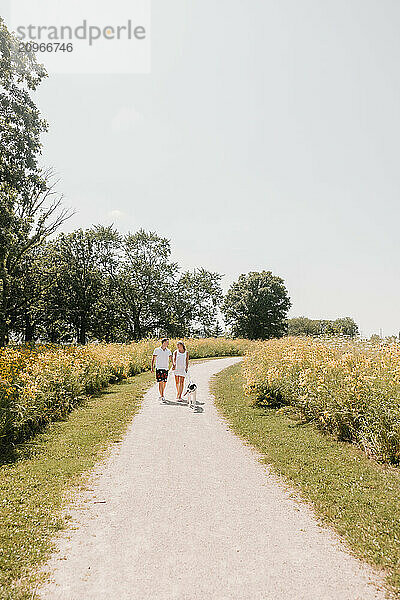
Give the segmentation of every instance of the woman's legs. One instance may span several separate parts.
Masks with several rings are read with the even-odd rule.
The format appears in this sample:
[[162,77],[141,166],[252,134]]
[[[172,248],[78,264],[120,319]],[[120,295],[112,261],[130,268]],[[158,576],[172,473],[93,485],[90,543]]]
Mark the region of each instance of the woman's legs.
[[179,400],[180,396],[179,390],[180,386],[180,377],[176,375],[175,376],[176,387],[177,393],[177,397]]
[[182,398],[183,387],[184,383],[184,377],[180,376],[175,376],[176,385],[177,393],[177,398],[180,399]]

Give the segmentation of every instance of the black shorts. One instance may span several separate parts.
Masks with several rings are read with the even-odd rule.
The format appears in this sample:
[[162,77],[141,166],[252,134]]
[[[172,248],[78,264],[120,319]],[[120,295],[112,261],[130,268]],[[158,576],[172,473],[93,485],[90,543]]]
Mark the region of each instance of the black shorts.
[[157,382],[166,382],[168,378],[168,370],[166,369],[156,369],[156,378]]

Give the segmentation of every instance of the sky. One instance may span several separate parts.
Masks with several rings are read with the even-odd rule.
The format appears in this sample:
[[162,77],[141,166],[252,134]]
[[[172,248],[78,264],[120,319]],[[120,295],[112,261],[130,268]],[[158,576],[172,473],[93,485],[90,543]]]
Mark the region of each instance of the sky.
[[[354,317],[365,337],[382,329],[383,336],[400,331],[399,297],[400,137],[400,3],[396,0],[313,0],[151,0],[151,69],[149,73],[54,74],[42,83],[34,98],[51,127],[43,137],[43,162],[57,173],[66,204],[77,210],[64,229],[114,223],[121,231],[152,230],[171,239],[173,257],[185,268],[203,267],[224,274],[224,290],[242,273],[266,269],[284,278],[293,304],[290,315],[317,318]],[[109,3],[97,0],[99,7]]]

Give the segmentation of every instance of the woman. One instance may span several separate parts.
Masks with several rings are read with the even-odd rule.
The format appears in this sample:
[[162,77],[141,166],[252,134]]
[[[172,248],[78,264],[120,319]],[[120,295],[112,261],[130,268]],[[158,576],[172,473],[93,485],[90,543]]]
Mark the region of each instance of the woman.
[[173,354],[173,362],[172,369],[174,372],[177,391],[177,401],[183,401],[182,396],[184,385],[184,380],[187,374],[188,368],[189,356],[184,343],[180,341],[177,345],[177,349]]

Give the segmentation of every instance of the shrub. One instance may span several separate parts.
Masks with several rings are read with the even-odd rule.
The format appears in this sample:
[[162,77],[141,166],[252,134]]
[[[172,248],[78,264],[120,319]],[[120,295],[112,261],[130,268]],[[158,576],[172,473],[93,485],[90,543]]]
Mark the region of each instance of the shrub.
[[294,406],[306,421],[313,421],[322,429],[336,435],[339,439],[357,443],[368,453],[383,461],[398,464],[400,460],[400,344],[379,345],[343,340],[318,340],[307,338],[287,338],[255,343],[245,360],[246,391],[251,392],[257,403],[272,407],[287,405]]

